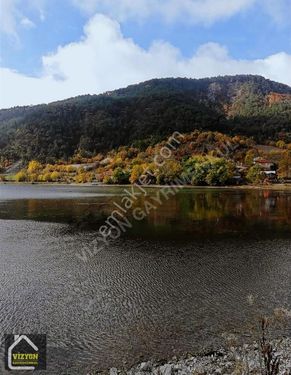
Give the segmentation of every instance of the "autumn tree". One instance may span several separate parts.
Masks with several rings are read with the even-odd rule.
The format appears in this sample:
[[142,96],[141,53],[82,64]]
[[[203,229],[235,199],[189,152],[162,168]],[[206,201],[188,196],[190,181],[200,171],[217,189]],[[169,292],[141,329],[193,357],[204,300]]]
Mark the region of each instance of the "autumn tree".
[[138,164],[137,164],[133,166],[129,180],[131,184],[137,183],[140,178],[144,172],[144,169],[142,165]]
[[15,179],[18,182],[22,182],[27,181],[27,174],[25,170],[22,170],[20,171],[16,174]]
[[283,140],[279,140],[276,144],[276,147],[283,149],[286,148],[286,144]]
[[50,177],[51,181],[55,182],[59,180],[61,176],[59,172],[55,171],[53,172],[52,172]]
[[157,181],[158,184],[166,184],[176,181],[174,180],[180,177],[183,170],[183,169],[180,163],[174,160],[168,160],[158,169],[156,173]]
[[234,164],[231,162],[223,158],[219,158],[208,156],[196,156],[189,159],[185,164],[185,171],[191,179],[191,183],[194,185],[223,185],[227,183],[233,176],[234,170]]
[[234,171],[234,167],[233,163],[223,158],[214,158],[214,159],[210,161],[210,167],[209,169],[205,180],[208,185],[213,186],[219,186],[224,185],[233,177]]
[[129,183],[129,179],[131,175],[129,171],[124,169],[120,167],[118,167],[113,171],[112,178],[111,176],[112,183],[117,184],[127,184]]
[[246,176],[248,182],[256,184],[261,183],[263,180],[263,173],[261,167],[257,165],[253,165],[249,170]]
[[34,160],[33,160],[29,162],[27,170],[29,174],[34,174],[38,172],[39,172],[39,171],[42,167],[42,166],[38,161]]
[[251,150],[247,151],[247,152],[245,156],[244,163],[245,161],[246,166],[251,167],[253,165],[254,161],[254,159],[257,155],[258,154],[254,151],[256,150]]
[[290,178],[291,176],[291,151],[288,150],[283,153],[281,158],[279,162],[279,165],[278,174],[280,178]]

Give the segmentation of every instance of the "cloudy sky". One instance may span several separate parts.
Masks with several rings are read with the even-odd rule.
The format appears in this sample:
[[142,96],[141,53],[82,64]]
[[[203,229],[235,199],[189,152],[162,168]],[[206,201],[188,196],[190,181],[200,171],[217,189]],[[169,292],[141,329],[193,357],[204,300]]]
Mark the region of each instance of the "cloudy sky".
[[194,78],[230,74],[259,74],[271,79],[291,85],[291,0],[0,0],[0,108],[6,108],[11,106],[43,103],[83,94],[95,94],[158,77],[190,77]]

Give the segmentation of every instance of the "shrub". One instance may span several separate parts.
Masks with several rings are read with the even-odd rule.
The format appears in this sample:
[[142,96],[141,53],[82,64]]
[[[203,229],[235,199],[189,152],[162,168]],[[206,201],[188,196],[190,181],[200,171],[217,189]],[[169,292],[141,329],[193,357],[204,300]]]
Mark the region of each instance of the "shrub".
[[42,165],[37,161],[33,160],[29,162],[28,168],[27,170],[29,174],[33,174],[39,171],[42,167]]
[[208,156],[196,156],[191,158],[186,161],[184,171],[191,177],[191,181],[192,185],[214,185],[214,186],[226,184],[233,176],[234,172],[234,164],[231,162],[223,158],[219,158]]
[[22,182],[27,181],[28,177],[26,171],[24,170],[19,171],[16,175],[15,178],[17,182]]
[[59,172],[55,171],[51,173],[50,177],[51,181],[55,182],[59,180],[61,176]]
[[257,165],[253,165],[249,170],[246,176],[248,182],[256,184],[261,182],[263,181],[263,177],[261,167]]
[[130,173],[129,171],[125,170],[120,167],[119,167],[114,170],[111,178],[112,182],[112,183],[117,184],[127,184],[129,183]]
[[172,160],[168,160],[158,169],[156,173],[157,181],[158,184],[170,183],[176,181],[174,180],[178,178],[182,175],[183,169],[180,163],[176,161]]
[[133,166],[129,180],[131,184],[136,183],[137,183],[139,179],[142,175],[144,173],[144,169],[141,165],[137,164]]

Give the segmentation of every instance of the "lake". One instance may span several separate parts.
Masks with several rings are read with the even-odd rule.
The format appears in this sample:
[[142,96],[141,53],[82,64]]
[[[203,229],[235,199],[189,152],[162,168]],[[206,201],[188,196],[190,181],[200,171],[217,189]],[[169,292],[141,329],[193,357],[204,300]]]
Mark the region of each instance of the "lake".
[[[167,359],[187,353],[206,353],[225,345],[227,336],[244,341],[257,337],[256,325],[261,314],[271,314],[275,308],[291,309],[291,191],[227,189],[186,188],[166,198],[158,188],[138,189],[133,199],[133,204],[125,215],[132,226],[119,237],[96,251],[92,251],[96,242],[97,232],[114,210],[122,210],[125,196],[133,195],[130,187],[127,194],[122,187],[40,185],[17,185],[1,184],[0,190],[0,328],[2,333],[46,333],[48,343],[48,370],[45,374],[58,374],[82,375],[93,369],[98,370],[114,366],[127,368],[139,361],[151,359]],[[136,219],[135,212],[145,211],[147,206],[147,215],[141,220]],[[290,335],[291,327],[287,326],[282,333]],[[85,248],[86,262],[80,255]],[[279,329],[272,334],[282,334]]]

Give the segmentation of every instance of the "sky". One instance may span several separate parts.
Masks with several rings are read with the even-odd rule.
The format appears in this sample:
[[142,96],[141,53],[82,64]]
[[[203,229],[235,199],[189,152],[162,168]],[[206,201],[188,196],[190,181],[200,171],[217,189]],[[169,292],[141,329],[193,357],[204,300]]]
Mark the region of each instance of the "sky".
[[84,94],[97,94],[154,78],[171,77],[203,78],[211,76],[235,74],[257,74],[276,81],[291,85],[291,0],[0,0],[0,108],[44,103]]

